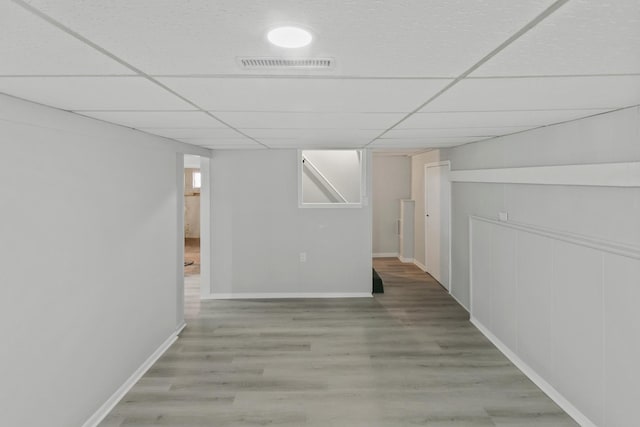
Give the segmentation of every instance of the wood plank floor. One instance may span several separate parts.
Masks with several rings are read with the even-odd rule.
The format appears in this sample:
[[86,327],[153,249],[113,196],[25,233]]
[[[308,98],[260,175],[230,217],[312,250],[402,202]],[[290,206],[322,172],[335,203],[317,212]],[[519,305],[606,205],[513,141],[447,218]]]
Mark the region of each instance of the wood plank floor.
[[179,339],[126,396],[103,422],[101,427],[148,426],[257,426],[372,427],[381,426],[478,427],[577,426],[570,418],[516,368],[469,323],[467,313],[434,280],[414,266],[400,263],[396,258],[375,259],[374,264],[384,281],[386,294],[367,299],[205,301],[200,304],[197,299],[197,276],[189,277],[187,293],[188,325]]

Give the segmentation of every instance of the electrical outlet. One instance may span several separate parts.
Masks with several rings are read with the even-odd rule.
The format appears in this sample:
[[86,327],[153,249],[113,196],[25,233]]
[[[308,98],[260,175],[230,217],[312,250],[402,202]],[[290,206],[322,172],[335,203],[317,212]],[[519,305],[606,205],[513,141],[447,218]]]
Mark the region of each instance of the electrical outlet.
[[307,261],[307,256],[306,252],[300,252],[299,257],[300,262],[304,263],[305,262]]
[[499,220],[504,222],[508,221],[508,212],[499,212]]

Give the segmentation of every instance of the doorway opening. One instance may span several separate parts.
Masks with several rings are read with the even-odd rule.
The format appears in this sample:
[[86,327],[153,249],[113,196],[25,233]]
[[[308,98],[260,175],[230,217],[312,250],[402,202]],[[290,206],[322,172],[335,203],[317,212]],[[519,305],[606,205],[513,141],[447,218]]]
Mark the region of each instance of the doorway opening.
[[211,158],[205,156],[178,154],[176,161],[176,193],[177,223],[176,236],[177,249],[176,266],[177,296],[176,319],[178,328],[183,328],[188,320],[196,318],[200,311],[200,299],[209,299],[211,290],[211,228]]
[[187,320],[196,317],[200,310],[201,266],[201,196],[202,182],[201,157],[192,155],[184,155],[184,224],[184,316]]
[[451,246],[450,242],[451,230],[451,186],[449,177],[450,167],[450,161],[439,162],[426,164],[424,173],[425,181],[425,210],[425,263],[426,271],[451,293]]

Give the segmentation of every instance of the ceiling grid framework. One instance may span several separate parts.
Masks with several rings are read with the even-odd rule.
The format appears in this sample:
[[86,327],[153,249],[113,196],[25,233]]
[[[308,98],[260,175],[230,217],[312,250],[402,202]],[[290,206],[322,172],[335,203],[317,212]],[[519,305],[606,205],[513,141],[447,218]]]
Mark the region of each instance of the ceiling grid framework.
[[445,87],[424,102],[400,120],[380,134],[366,145],[367,146],[379,139],[402,123],[407,119],[431,103],[468,76],[512,43],[534,27],[570,0],[557,0],[535,18],[498,46],[465,71]]
[[[69,28],[32,6],[23,0],[12,0],[17,4],[37,16],[48,22],[62,31],[66,33],[91,47],[106,56],[112,59],[148,81],[158,86],[198,110],[230,128],[237,133],[261,145],[266,148],[269,148],[259,141],[252,138],[219,119],[214,115],[208,111],[203,109],[192,101],[178,93],[172,90],[144,72],[120,58],[76,32]],[[77,108],[74,110],[81,110]],[[70,110],[75,108],[69,108]]]
[[[330,8],[321,0],[257,2],[241,5],[231,0],[156,0],[152,5],[120,0],[92,4],[82,0],[14,0],[0,4],[0,51],[6,59],[0,66],[0,92],[191,144],[214,149],[305,148],[373,148],[377,150],[411,151],[454,146],[524,131],[640,104],[640,33],[640,5],[634,0],[592,2],[588,0],[533,0],[515,3],[509,0],[432,0],[402,0],[372,5],[365,0],[337,2]],[[251,70],[237,65],[240,57],[334,58],[334,68],[327,70]],[[315,41],[308,47],[285,52],[266,43],[266,30],[281,22],[294,22],[311,29]]]

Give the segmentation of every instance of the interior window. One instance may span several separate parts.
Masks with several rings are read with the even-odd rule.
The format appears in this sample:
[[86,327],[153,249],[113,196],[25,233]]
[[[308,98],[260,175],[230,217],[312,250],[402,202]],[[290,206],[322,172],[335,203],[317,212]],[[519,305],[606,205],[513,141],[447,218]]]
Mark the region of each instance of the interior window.
[[363,156],[361,150],[301,150],[299,159],[300,165],[300,174],[299,178],[300,190],[300,207],[326,207],[343,206],[356,207],[361,206],[362,198],[363,168]]

